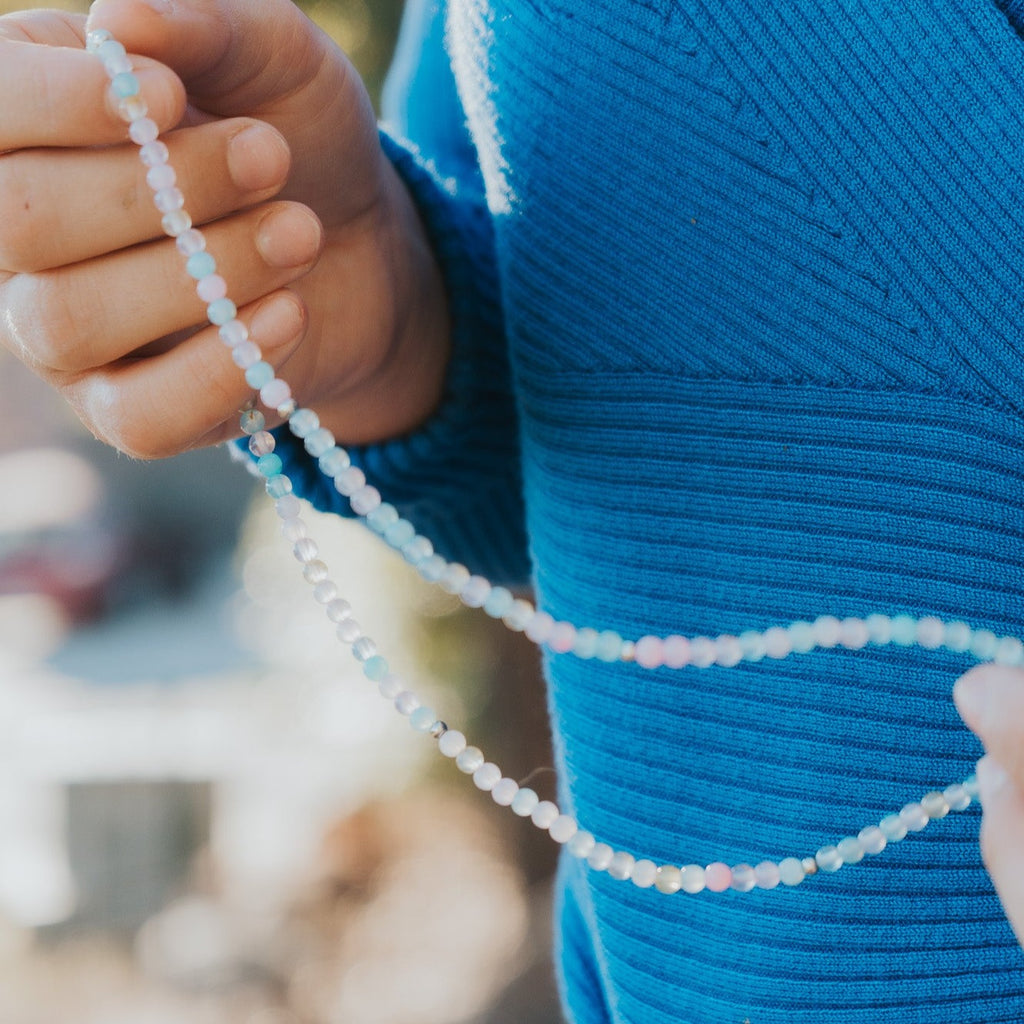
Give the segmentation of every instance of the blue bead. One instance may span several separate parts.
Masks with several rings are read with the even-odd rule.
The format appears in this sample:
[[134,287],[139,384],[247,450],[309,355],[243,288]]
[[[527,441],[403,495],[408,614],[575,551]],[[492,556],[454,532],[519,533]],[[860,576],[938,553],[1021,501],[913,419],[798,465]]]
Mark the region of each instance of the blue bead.
[[258,459],[256,464],[260,474],[266,477],[275,477],[280,475],[283,468],[283,464],[281,458],[276,454],[272,453],[263,456]]
[[347,452],[336,446],[318,458],[318,466],[322,473],[332,478],[350,466],[350,458]]
[[916,637],[916,621],[908,615],[899,615],[892,618],[891,623],[891,638],[893,643],[900,646],[909,646],[915,643]]
[[260,361],[249,367],[245,373],[245,377],[246,381],[250,387],[256,390],[260,389],[274,377],[274,371],[272,366],[265,361]]
[[303,408],[299,408],[289,419],[289,429],[296,437],[304,438],[319,427],[319,420],[315,412],[309,409]]
[[287,476],[282,474],[271,476],[266,483],[266,491],[269,496],[276,500],[286,496],[292,492],[293,486],[290,480]]
[[199,280],[215,273],[216,269],[216,262],[212,255],[204,250],[193,254],[187,261],[186,265],[186,269],[189,275],[197,280]]
[[111,79],[111,87],[115,96],[120,99],[125,99],[138,95],[140,91],[140,84],[138,79],[132,72],[120,72]]
[[211,323],[215,325],[220,326],[235,318],[237,314],[237,309],[234,303],[228,298],[222,298],[216,300],[208,305],[207,310],[207,316]]
[[399,517],[396,509],[389,503],[385,502],[366,515],[366,523],[373,531],[382,534],[394,523],[398,521]]
[[609,630],[601,632],[596,648],[595,655],[599,660],[607,662],[616,662],[621,658],[623,643],[621,635],[614,631]]
[[103,61],[118,57],[122,57],[126,55],[126,49],[120,42],[111,38],[99,45],[95,51],[96,55]]
[[387,661],[381,655],[375,655],[367,660],[363,665],[363,672],[366,677],[373,681],[378,681],[386,675],[389,669]]
[[500,618],[506,614],[514,601],[513,595],[504,587],[493,587],[483,606],[485,612],[489,617]]
[[409,521],[403,519],[399,519],[386,528],[384,536],[388,544],[396,548],[400,548],[412,540],[415,535],[415,530],[413,526]]

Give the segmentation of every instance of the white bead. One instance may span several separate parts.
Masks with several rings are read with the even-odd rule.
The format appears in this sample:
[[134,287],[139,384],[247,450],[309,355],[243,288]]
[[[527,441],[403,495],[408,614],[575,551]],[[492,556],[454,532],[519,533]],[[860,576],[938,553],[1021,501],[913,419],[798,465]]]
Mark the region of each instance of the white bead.
[[813,625],[816,645],[824,649],[832,649],[839,643],[842,632],[841,622],[834,616],[825,615],[816,619]]
[[260,389],[260,400],[269,408],[276,409],[292,397],[290,387],[283,379],[274,378]]
[[918,644],[925,649],[934,650],[943,645],[945,638],[945,624],[938,618],[930,616],[919,619],[916,629],[916,636]]
[[313,590],[313,596],[317,603],[324,605],[331,603],[338,595],[338,589],[336,584],[332,581],[328,579],[321,582],[316,585]]
[[524,630],[534,614],[534,608],[530,602],[522,599],[516,599],[511,607],[504,615],[502,620],[509,629],[515,632],[520,632]]
[[791,639],[787,630],[780,627],[772,627],[764,632],[763,636],[765,647],[766,656],[772,659],[781,659],[787,657],[792,651]]
[[617,880],[624,881],[631,878],[633,872],[636,864],[635,858],[627,852],[623,851],[616,851],[608,868],[609,875]]
[[725,634],[717,637],[715,641],[716,654],[715,664],[726,668],[736,666],[743,658],[743,649],[737,637]]
[[877,614],[871,614],[864,620],[871,642],[878,645],[886,645],[891,641],[892,633],[892,621],[888,616]]
[[301,562],[306,563],[312,562],[317,558],[319,551],[317,544],[310,538],[304,538],[296,543],[293,548],[293,553],[296,559]]
[[333,485],[340,495],[351,498],[366,486],[366,477],[362,470],[355,466],[348,466],[333,477]]
[[459,596],[463,603],[472,608],[482,607],[491,592],[491,584],[483,576],[471,576],[464,584],[459,592]]
[[791,887],[798,885],[805,879],[806,875],[801,859],[793,857],[788,857],[779,862],[779,873],[782,884]]
[[636,860],[632,870],[632,878],[633,884],[639,888],[646,889],[654,886],[658,878],[658,866],[652,861],[646,859]]
[[442,589],[453,595],[459,594],[466,583],[470,578],[470,574],[467,568],[463,565],[459,563],[450,563],[440,583]]
[[1006,636],[1000,639],[993,656],[993,661],[998,664],[1013,666],[1021,665],[1024,660],[1024,645],[1018,638]]
[[466,774],[473,775],[478,768],[484,764],[484,756],[481,750],[474,746],[467,747],[456,756],[456,764],[460,771]]
[[693,637],[690,643],[690,661],[695,667],[706,668],[714,664],[717,652],[713,641],[705,636]]
[[614,856],[614,851],[608,844],[602,843],[596,843],[587,858],[587,862],[590,868],[597,871],[606,871],[612,863]]
[[578,830],[578,824],[572,816],[563,814],[557,817],[553,823],[549,826],[548,830],[551,837],[556,843],[563,844],[567,842],[575,835]]
[[705,870],[703,866],[696,864],[689,864],[681,868],[681,890],[689,894],[695,894],[704,890],[705,886]]
[[878,827],[885,837],[888,842],[897,842],[902,840],[907,834],[907,828],[901,817],[896,814],[891,814],[881,820]]
[[345,598],[335,598],[327,603],[325,609],[328,619],[336,624],[338,624],[351,617],[352,611],[351,605]]
[[985,661],[993,658],[998,645],[998,639],[991,630],[974,630],[970,646],[971,653],[980,660]]
[[473,775],[473,781],[477,788],[483,791],[488,792],[492,790],[502,778],[502,774],[500,769],[495,763],[487,762],[477,768]]
[[500,806],[510,806],[519,790],[518,784],[515,780],[506,777],[501,779],[491,790],[491,796],[494,802]]
[[840,643],[849,650],[859,650],[865,647],[871,638],[866,624],[863,620],[851,617],[843,620],[841,624]]
[[964,653],[970,649],[972,635],[972,631],[967,623],[960,621],[945,623],[944,640],[944,646],[949,650],[959,653]]
[[922,808],[929,819],[934,820],[943,818],[949,813],[950,807],[943,794],[936,791],[932,791],[923,796],[920,802]]
[[798,621],[791,624],[788,628],[792,651],[798,653],[807,653],[813,650],[817,644],[814,625],[804,621]]
[[920,803],[912,802],[905,805],[899,813],[900,819],[910,832],[918,832],[923,830],[927,825],[929,821],[929,817]]
[[311,584],[315,584],[327,578],[329,569],[326,564],[320,560],[313,560],[305,565],[303,571],[303,575],[306,581]]
[[887,840],[885,835],[879,827],[874,825],[868,826],[861,830],[857,837],[867,855],[876,855],[882,852],[887,846]]
[[594,849],[596,845],[595,837],[588,831],[579,829],[566,844],[567,851],[573,856],[579,859],[586,859]]
[[275,503],[275,510],[278,516],[282,519],[288,519],[297,517],[301,514],[302,508],[302,502],[293,494],[288,494],[279,499]]
[[371,485],[364,485],[353,493],[350,498],[350,504],[354,512],[360,516],[364,516],[380,506],[382,500],[379,491]]
[[743,653],[744,659],[751,662],[757,662],[764,659],[766,653],[765,642],[762,634],[754,629],[740,633],[739,640]]
[[858,838],[852,837],[846,837],[837,844],[838,852],[844,864],[850,865],[858,863],[865,857],[865,850]]
[[679,891],[682,884],[682,873],[679,867],[672,865],[662,865],[657,868],[657,872],[654,884],[658,891],[670,895]]
[[370,637],[362,636],[353,643],[352,648],[353,655],[359,662],[365,662],[376,656],[378,652],[377,644]]
[[952,784],[944,790],[943,795],[952,811],[961,811],[966,809],[971,803],[971,798],[965,787],[961,784]]
[[539,797],[535,791],[527,787],[521,787],[510,805],[513,812],[521,817],[530,817],[539,803]]
[[553,803],[549,801],[540,801],[533,810],[531,815],[531,819],[534,825],[543,830],[548,830],[560,814],[558,807]]
[[404,686],[401,679],[392,673],[386,673],[378,683],[378,690],[381,696],[385,699],[391,701],[403,690]]
[[731,881],[730,885],[733,890],[740,892],[749,892],[756,886],[757,881],[754,867],[744,863],[733,866],[731,870]]
[[414,692],[407,690],[401,692],[395,697],[394,702],[395,709],[404,716],[411,715],[415,710],[421,706],[419,699]]
[[356,620],[349,618],[338,623],[336,631],[336,635],[341,642],[347,644],[354,644],[362,635],[362,627]]
[[554,628],[555,624],[554,619],[549,613],[537,610],[526,625],[524,632],[528,639],[537,644],[542,644],[547,640]]
[[824,872],[828,873],[832,873],[839,870],[843,865],[843,860],[837,848],[832,845],[827,845],[820,848],[815,855],[814,859],[819,869]]
[[440,753],[444,756],[450,758],[455,758],[466,749],[467,742],[464,734],[456,730],[449,730],[439,739],[438,746]]
[[755,881],[756,887],[766,890],[771,890],[775,888],[780,884],[781,878],[781,872],[778,864],[771,861],[762,861],[754,867]]

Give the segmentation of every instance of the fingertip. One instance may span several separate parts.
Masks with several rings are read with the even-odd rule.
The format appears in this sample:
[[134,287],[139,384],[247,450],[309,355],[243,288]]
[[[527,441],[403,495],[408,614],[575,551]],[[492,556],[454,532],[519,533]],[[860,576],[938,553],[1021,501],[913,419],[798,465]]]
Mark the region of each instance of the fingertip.
[[253,307],[249,320],[249,336],[264,352],[276,366],[280,366],[303,340],[308,326],[308,310],[301,297],[289,289],[285,288],[263,298]]

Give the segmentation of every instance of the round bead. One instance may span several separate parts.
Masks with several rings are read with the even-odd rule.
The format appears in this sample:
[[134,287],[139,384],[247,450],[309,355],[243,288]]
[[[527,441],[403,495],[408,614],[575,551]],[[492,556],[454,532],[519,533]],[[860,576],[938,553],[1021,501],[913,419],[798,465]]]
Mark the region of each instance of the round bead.
[[281,525],[281,533],[284,538],[290,542],[293,543],[304,537],[308,536],[308,529],[305,522],[300,518],[291,518],[283,521]]
[[536,792],[528,787],[521,787],[515,797],[511,805],[512,811],[520,817],[530,817],[540,801]]
[[432,708],[425,706],[421,706],[414,711],[409,717],[411,727],[416,731],[426,733],[430,732],[436,720],[436,714]]
[[611,663],[621,660],[623,648],[623,639],[619,633],[611,630],[605,630],[600,633],[594,655],[601,661]]
[[478,608],[484,605],[491,592],[491,584],[483,576],[471,576],[461,589],[459,596],[463,603],[472,608]]
[[971,798],[965,787],[961,784],[952,784],[944,790],[943,795],[952,811],[961,811],[966,809],[971,803]]
[[871,614],[864,620],[871,642],[878,645],[885,645],[890,642],[892,634],[892,626],[891,619],[887,616],[879,614]]
[[[303,571],[303,576],[307,582],[314,585],[327,578],[328,574],[328,566],[322,561],[317,559],[305,565]],[[327,613],[330,614],[329,608]]]
[[910,646],[917,642],[917,624],[915,619],[908,615],[898,615],[891,618],[891,642],[899,646]]
[[260,400],[269,408],[276,409],[291,397],[290,387],[284,380],[275,377],[260,388]]
[[269,496],[275,499],[282,497],[292,492],[292,485],[290,480],[287,476],[279,475],[279,476],[268,479],[266,483],[266,491]]
[[659,892],[670,895],[678,892],[682,886],[682,872],[679,867],[672,865],[662,865],[657,868],[656,878],[654,883]]
[[486,762],[477,768],[473,775],[473,781],[475,786],[482,791],[489,792],[501,780],[502,776],[500,768],[495,764],[490,762]]
[[[176,179],[176,174],[173,168],[168,164],[159,164],[147,170],[146,180],[149,187],[155,192],[174,186]],[[201,274],[197,277],[205,276]]]
[[402,682],[399,677],[388,671],[378,682],[378,690],[381,696],[386,700],[393,701],[402,690],[403,686]]
[[420,706],[420,702],[416,694],[409,690],[405,690],[396,695],[394,702],[395,709],[403,716],[409,716]]
[[806,857],[801,861],[805,875],[809,877],[815,875],[818,871],[818,865],[814,857]]
[[383,535],[386,542],[394,548],[400,548],[406,544],[414,538],[416,534],[412,523],[404,519],[398,519],[386,528]]
[[813,624],[815,642],[818,647],[825,649],[834,648],[839,643],[842,631],[841,622],[835,616],[824,615],[816,619]]
[[524,628],[524,632],[527,638],[536,644],[542,644],[548,639],[555,625],[553,617],[547,612],[536,610]]
[[[360,468],[353,466],[348,466],[333,476],[333,484],[338,493],[345,497],[350,497],[366,485],[365,475]],[[342,454],[348,459],[347,452]]]
[[440,583],[441,588],[452,595],[459,594],[463,587],[470,578],[470,574],[467,568],[460,563],[449,563]]
[[[184,196],[180,189],[173,187],[156,191],[153,197],[154,204],[159,212],[166,214],[181,210],[184,206]],[[145,118],[142,122],[135,122],[133,126],[145,122]]]
[[[213,256],[203,248],[193,253],[186,262],[186,272],[198,281],[216,273],[216,262]],[[192,230],[177,240],[176,244],[181,247],[183,238],[194,236]],[[163,168],[155,168],[149,172],[150,177],[163,171]],[[200,237],[199,232],[195,230],[194,234]]]
[[343,598],[336,597],[325,604],[325,609],[328,619],[334,623],[339,624],[352,616],[352,607],[349,601]]
[[515,780],[506,777],[501,779],[491,790],[491,796],[493,801],[500,806],[510,806],[519,790],[518,784]]
[[849,650],[862,650],[868,643],[870,638],[868,627],[863,620],[856,618],[845,618],[841,624],[840,643]]
[[498,586],[491,589],[483,605],[484,613],[493,618],[501,618],[511,609],[514,599],[510,591],[506,588]]
[[681,868],[681,890],[689,894],[696,894],[704,890],[706,886],[706,873],[705,868],[697,864],[689,864]]
[[[194,228],[178,236],[174,243],[179,253],[189,259],[193,256],[204,251],[206,247],[206,239],[202,232]],[[146,177],[160,172],[160,164],[151,168]],[[224,331],[222,327],[221,336],[226,343],[233,344],[238,342],[229,342],[224,336]],[[167,170],[173,175],[174,170],[167,166]],[[240,325],[244,331],[244,325]]]
[[211,274],[196,283],[196,293],[200,300],[207,304],[227,296],[227,284],[224,278],[216,274]]
[[918,644],[925,649],[934,650],[943,645],[945,637],[945,625],[939,618],[929,616],[918,620],[916,628],[916,639]]
[[[126,49],[120,42],[113,38],[109,32],[106,32],[106,38],[98,43],[95,51],[97,56],[104,62],[112,59],[116,57],[122,57],[126,56]],[[98,38],[98,34],[106,30],[95,30]]]
[[[159,133],[158,127],[152,119],[146,116],[142,116],[131,121],[128,129],[131,140],[141,147],[157,141]],[[167,213],[173,210],[180,210],[184,202],[182,196],[181,204],[177,206],[177,197],[171,196],[161,199],[156,198],[162,193],[157,193],[154,197],[154,202],[158,210],[162,213]],[[177,192],[177,189],[166,190],[172,192]]]
[[541,801],[534,808],[531,814],[531,819],[534,825],[543,830],[548,830],[560,814],[558,807],[553,803],[549,801]]
[[[274,452],[276,445],[276,441],[273,434],[268,431],[264,430],[251,435],[248,445],[250,452],[255,456],[259,457]],[[298,500],[295,498],[295,504],[298,505]]]
[[208,318],[212,324],[220,326],[225,324],[237,316],[237,309],[234,303],[228,298],[219,298],[209,304],[206,311]]
[[[187,231],[192,228],[192,220],[189,214],[183,210],[177,210],[166,214],[162,218],[161,223],[162,229],[167,235],[174,238]],[[218,323],[211,318],[211,322]],[[232,317],[228,317],[224,320],[229,319]]]
[[265,418],[262,412],[255,409],[248,409],[241,413],[239,424],[242,432],[250,436],[263,430],[265,426]]
[[922,808],[929,819],[934,820],[943,818],[949,813],[950,807],[944,796],[941,792],[933,791],[923,796],[920,802]]
[[781,872],[778,864],[771,861],[762,861],[754,867],[755,883],[758,888],[766,890],[771,890],[776,888],[780,884],[781,878]]
[[561,844],[567,843],[578,831],[578,825],[574,818],[570,815],[560,814],[548,828],[549,833],[555,842]]
[[639,888],[644,889],[651,888],[656,884],[658,877],[658,866],[650,860],[646,859],[636,860],[631,874],[633,884]]
[[871,825],[866,827],[859,832],[857,837],[864,851],[868,855],[876,855],[882,852],[887,846],[887,840],[885,835],[879,827]]
[[615,852],[607,869],[610,876],[615,879],[623,882],[631,877],[636,864],[635,858],[627,852],[623,851]]
[[565,621],[559,621],[554,623],[546,642],[549,649],[556,653],[565,654],[571,651],[575,645],[576,635],[576,628],[572,623]]
[[336,637],[344,644],[352,645],[362,637],[362,627],[355,619],[347,618],[338,623],[336,630]]
[[608,844],[602,843],[596,843],[586,859],[590,868],[597,871],[606,871],[612,863],[615,854],[612,848]]
[[998,645],[998,639],[992,631],[983,629],[974,631],[971,639],[970,650],[973,655],[980,660],[989,660],[993,658]]
[[732,889],[739,892],[749,892],[756,886],[757,880],[754,867],[746,863],[742,863],[731,867],[731,873],[732,877],[731,884]]
[[363,673],[370,681],[380,682],[387,675],[389,667],[387,662],[381,655],[376,655],[364,661],[363,668]]
[[844,864],[843,858],[836,846],[832,845],[827,845],[820,848],[817,852],[814,858],[820,870],[827,873],[833,873],[839,870]]
[[369,485],[364,485],[352,493],[349,501],[354,513],[360,516],[365,516],[380,506],[381,502],[381,495],[377,489]]
[[594,657],[596,652],[599,634],[596,630],[590,627],[582,627],[577,629],[574,644],[572,651],[576,656],[582,659],[590,659]]
[[522,632],[534,614],[534,610],[530,602],[523,599],[515,599],[502,618],[503,623],[513,632]]
[[318,457],[318,466],[321,472],[327,476],[333,478],[350,467],[350,457],[344,449],[335,445]]
[[818,643],[815,631],[815,627],[812,623],[804,621],[798,621],[790,624],[787,630],[789,634],[792,651],[799,653],[807,653],[814,649]]
[[764,632],[763,636],[765,645],[766,657],[773,659],[781,659],[786,657],[792,652],[792,642],[788,630],[778,627],[772,627]]
[[418,534],[401,548],[401,553],[404,559],[411,565],[415,567],[433,555],[433,546],[430,540]]
[[87,33],[86,40],[86,47],[89,52],[96,53],[101,45],[106,42],[113,39],[113,37],[109,30],[100,28],[91,30]]
[[665,656],[664,649],[664,644],[661,638],[651,635],[643,637],[636,641],[634,651],[634,657],[637,664],[644,668],[653,669],[663,665]]
[[325,455],[335,447],[335,437],[328,429],[321,427],[316,427],[303,437],[304,447],[308,454],[317,459]]
[[450,758],[455,758],[466,749],[467,743],[464,734],[457,730],[449,730],[439,739],[438,746],[440,753],[444,756]]
[[258,345],[249,339],[240,343],[232,349],[231,356],[232,360],[240,369],[247,370],[262,362],[262,352]]
[[470,746],[461,751],[456,757],[456,763],[459,770],[466,774],[472,775],[480,767],[484,764],[484,757],[482,751],[478,748],[474,746]]
[[730,888],[732,881],[732,872],[730,866],[722,862],[714,862],[705,867],[705,887],[712,892],[723,892]]
[[961,621],[955,621],[945,624],[944,639],[944,645],[947,649],[957,653],[964,653],[970,649],[972,637],[972,631],[968,624]]
[[766,654],[766,649],[762,633],[750,629],[740,634],[739,639],[745,660],[752,662],[762,661]]
[[900,819],[910,832],[917,832],[921,831],[926,827],[930,820],[928,815],[920,803],[912,802],[905,805],[899,813]]
[[665,665],[670,668],[677,669],[682,668],[689,663],[690,655],[690,644],[688,638],[678,635],[671,635],[665,638],[663,652]]
[[289,429],[294,436],[304,439],[319,428],[319,418],[313,410],[299,407],[290,417],[288,423]]
[[1000,638],[992,659],[998,664],[1014,666],[1020,666],[1024,660],[1024,644],[1017,638],[1008,636]]
[[795,886],[801,883],[806,876],[801,860],[794,857],[787,857],[778,864],[780,881],[785,885],[791,887]]
[[352,648],[352,654],[359,661],[364,662],[377,655],[378,651],[376,643],[370,637],[362,636],[353,643]]
[[[151,167],[166,163],[169,158],[169,152],[166,145],[161,140],[156,140],[140,147],[139,154],[140,161],[147,167]],[[184,232],[174,232],[175,236]]]
[[586,859],[596,846],[595,838],[591,832],[582,829],[579,829],[571,838],[566,845],[568,852],[573,856],[579,859]]
[[851,865],[858,863],[865,857],[865,849],[857,837],[845,837],[837,844],[836,848],[844,864]]
[[715,650],[715,664],[725,668],[733,667],[743,661],[743,649],[737,637],[725,634],[719,636],[714,640]]
[[447,567],[447,563],[441,555],[434,554],[429,558],[420,563],[416,566],[417,570],[424,580],[434,584],[439,583],[442,578]]
[[269,477],[281,474],[283,467],[282,459],[276,454],[272,453],[261,457],[257,460],[256,465],[259,471],[263,476]]
[[888,842],[897,842],[903,839],[907,834],[907,828],[901,817],[895,814],[891,814],[881,820],[878,827],[885,837]]
[[714,664],[717,652],[714,641],[705,636],[698,636],[691,639],[690,644],[690,663],[699,668],[707,668]]

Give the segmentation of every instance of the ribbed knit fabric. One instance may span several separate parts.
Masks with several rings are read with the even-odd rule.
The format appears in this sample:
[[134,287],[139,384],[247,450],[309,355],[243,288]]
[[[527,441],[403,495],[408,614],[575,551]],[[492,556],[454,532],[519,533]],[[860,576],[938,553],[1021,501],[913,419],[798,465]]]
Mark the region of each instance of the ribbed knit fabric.
[[[405,72],[418,91],[406,106],[392,93],[402,132],[420,144],[419,160],[393,152],[438,246],[457,313],[449,405],[419,434],[361,453],[369,475],[452,554],[488,571],[517,570],[523,494],[532,570],[541,605],[557,617],[623,633],[719,634],[829,614],[932,613],[1011,633],[1024,633],[1024,363],[1020,285],[1024,270],[1024,45],[1015,28],[1021,5],[983,0],[544,0],[450,0],[446,39],[491,209],[493,231],[480,225],[480,178],[459,125],[429,129],[431,76],[448,74],[433,54],[431,74]],[[951,684],[969,662],[945,654],[880,649],[823,653],[725,670],[651,671],[551,655],[546,662],[563,801],[599,839],[661,863],[748,862],[807,854],[968,773],[980,751],[950,704]],[[566,1012],[574,1024],[982,1024],[1024,1021],[1024,962],[979,859],[977,810],[939,822],[866,863],[785,891],[666,896],[562,863],[558,943]],[[412,2],[406,38],[437,39],[441,3]],[[450,181],[443,188],[425,172],[432,159]],[[310,492],[334,508],[327,488]]]

